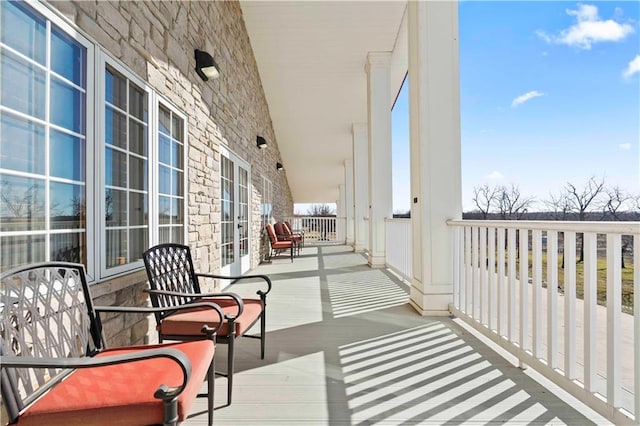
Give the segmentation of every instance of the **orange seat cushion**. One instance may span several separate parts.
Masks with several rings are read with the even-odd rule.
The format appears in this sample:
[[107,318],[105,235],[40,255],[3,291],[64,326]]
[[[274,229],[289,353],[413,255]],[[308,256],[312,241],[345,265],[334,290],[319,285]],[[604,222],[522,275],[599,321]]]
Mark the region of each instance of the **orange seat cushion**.
[[[63,425],[138,425],[163,424],[163,401],[152,396],[162,383],[170,387],[179,386],[183,381],[182,371],[176,362],[167,358],[155,358],[109,366],[77,369],[32,404],[19,418],[17,425],[46,425],[50,426]],[[179,421],[183,421],[187,416],[190,408],[204,380],[214,354],[214,345],[209,339],[200,341],[173,343],[163,345],[135,346],[105,350],[96,357],[132,353],[160,347],[171,347],[182,351],[190,359],[192,370],[190,380],[178,399],[178,409]]]
[[[161,333],[165,335],[182,336],[198,336],[203,334],[201,331],[203,325],[214,327],[218,325],[218,315],[210,309],[203,307],[182,310],[165,318],[161,323],[160,328]],[[255,299],[243,299],[244,306],[242,314],[235,321],[236,335],[243,335],[259,318],[263,310],[263,305],[261,300]],[[237,305],[231,298],[204,298],[197,301],[200,302],[213,302],[219,305],[225,314],[236,315],[238,310]],[[228,322],[225,321],[216,334],[223,337],[229,334]]]

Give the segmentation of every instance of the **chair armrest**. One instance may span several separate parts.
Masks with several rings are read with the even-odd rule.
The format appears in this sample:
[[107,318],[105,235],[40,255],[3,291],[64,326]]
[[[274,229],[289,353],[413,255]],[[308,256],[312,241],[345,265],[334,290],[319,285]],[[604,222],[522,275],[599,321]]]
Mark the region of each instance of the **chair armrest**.
[[163,399],[172,398],[180,394],[184,389],[191,375],[191,364],[187,356],[177,349],[166,347],[162,348],[143,350],[126,354],[97,357],[53,358],[45,358],[6,356],[2,355],[2,362],[3,368],[7,367],[20,368],[93,368],[111,365],[121,364],[155,358],[168,358],[174,361],[181,368],[183,376],[183,380],[181,385],[177,387],[169,387],[163,384],[154,393],[154,397]]
[[[187,293],[170,291],[149,289],[143,289],[143,291],[152,294],[159,294],[186,298],[221,297],[227,297],[233,299],[238,307],[238,311],[235,316],[224,313],[224,317],[228,319],[236,318],[242,314],[244,308],[244,304],[241,297],[234,293],[214,293],[216,292],[208,293]],[[197,303],[207,303],[205,302],[195,302],[191,303],[186,303],[182,305],[169,306],[160,308],[153,308],[156,309],[160,309],[160,311],[168,311],[180,308],[184,309],[193,307]],[[211,302],[212,306],[216,304]]]
[[220,320],[217,326],[213,328],[208,326],[203,327],[203,333],[213,335],[220,327],[224,321],[225,315],[219,305],[212,302],[194,302],[188,304],[165,307],[134,307],[112,306],[95,306],[94,309],[97,314],[104,312],[138,313],[151,313],[191,309],[195,307],[205,307],[213,309],[218,315]]
[[235,284],[236,282],[244,279],[248,279],[257,278],[262,279],[266,282],[267,286],[267,290],[263,291],[259,290],[257,293],[260,295],[266,295],[271,291],[272,287],[272,283],[270,279],[267,275],[259,275],[261,274],[254,275],[232,276],[227,276],[212,274],[196,273],[196,275],[208,278],[221,279],[227,279],[232,280],[231,285]]

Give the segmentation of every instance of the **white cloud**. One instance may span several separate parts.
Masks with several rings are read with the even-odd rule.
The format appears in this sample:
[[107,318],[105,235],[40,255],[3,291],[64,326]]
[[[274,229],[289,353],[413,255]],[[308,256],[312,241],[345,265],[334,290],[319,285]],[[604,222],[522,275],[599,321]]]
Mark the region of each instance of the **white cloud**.
[[504,177],[504,175],[498,171],[494,171],[485,177],[490,180],[496,180],[503,179]]
[[623,75],[625,78],[629,78],[633,75],[640,72],[640,54],[638,54],[634,59],[630,61],[626,69],[624,70]]
[[537,97],[544,96],[545,94],[534,90],[526,93],[515,98],[512,102],[511,106],[514,108],[532,99]]
[[618,145],[619,149],[624,151],[632,149],[631,148],[631,143],[623,143]]
[[[589,50],[594,43],[605,42],[612,42],[621,41],[634,32],[633,26],[626,23],[619,23],[612,19],[604,20],[599,17],[597,7],[592,5],[578,4],[578,10],[567,9],[566,13],[571,16],[575,16],[577,22],[569,27],[560,31],[557,35],[550,35],[543,31],[539,30],[536,33],[540,38],[549,43],[563,44]],[[617,10],[615,16],[620,17],[622,12],[621,10]]]

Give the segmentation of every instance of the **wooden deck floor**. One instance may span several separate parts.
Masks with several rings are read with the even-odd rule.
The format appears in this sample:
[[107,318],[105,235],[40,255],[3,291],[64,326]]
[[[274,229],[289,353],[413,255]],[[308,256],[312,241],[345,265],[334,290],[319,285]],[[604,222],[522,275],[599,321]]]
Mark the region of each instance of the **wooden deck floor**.
[[[220,376],[216,381],[216,398],[215,424],[234,425],[358,425],[381,424],[391,425],[430,424],[563,424],[586,425],[604,423],[603,419],[577,402],[565,402],[530,377],[532,372],[519,369],[450,318],[420,317],[408,304],[407,287],[387,270],[370,269],[362,255],[353,253],[345,246],[318,246],[305,248],[301,256],[291,263],[286,256],[261,266],[252,272],[269,274],[275,285],[268,298],[267,349],[265,360],[259,359],[259,340],[238,339],[233,404],[226,406],[226,379]],[[206,424],[206,398],[198,398],[186,425]],[[220,370],[226,366],[226,345],[218,345],[217,365]],[[249,289],[250,285],[234,286],[232,290],[241,294]]]

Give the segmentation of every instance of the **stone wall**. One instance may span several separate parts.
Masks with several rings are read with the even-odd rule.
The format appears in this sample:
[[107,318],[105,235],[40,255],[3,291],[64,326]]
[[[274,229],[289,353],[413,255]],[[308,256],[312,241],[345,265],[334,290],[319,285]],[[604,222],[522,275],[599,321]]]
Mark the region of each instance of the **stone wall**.
[[[239,3],[211,1],[136,2],[82,1],[56,1],[49,4],[72,22],[87,36],[149,84],[161,95],[188,115],[188,243],[192,249],[196,269],[203,272],[218,272],[220,263],[220,146],[223,145],[250,164],[252,184],[251,266],[256,267],[260,259],[260,209],[263,175],[273,183],[275,217],[286,217],[294,211],[285,171],[278,172],[275,166],[280,157],[271,119]],[[94,285],[98,304],[141,305],[147,303],[145,295],[140,291],[145,285],[145,274],[137,272],[125,277]],[[146,320],[133,320],[110,317],[107,329],[110,342],[124,343],[128,339],[134,344],[144,340]],[[204,82],[196,75],[194,53],[196,48],[209,52],[220,67],[220,78]],[[260,150],[256,145],[256,135],[262,135],[268,142],[268,148]]]

